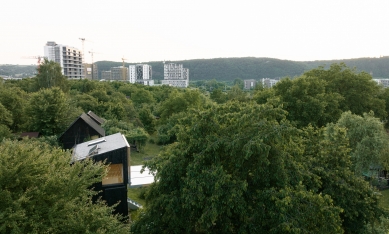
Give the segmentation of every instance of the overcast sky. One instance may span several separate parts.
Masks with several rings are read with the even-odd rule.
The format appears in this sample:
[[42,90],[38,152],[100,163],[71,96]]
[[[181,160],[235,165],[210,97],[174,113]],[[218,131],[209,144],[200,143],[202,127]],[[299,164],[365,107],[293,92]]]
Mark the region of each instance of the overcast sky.
[[389,56],[389,0],[328,0],[324,1],[308,0],[242,0],[236,1],[188,0],[121,0],[99,1],[69,0],[65,1],[31,0],[5,0],[1,2],[0,25],[0,64],[35,64],[36,60],[21,57],[44,55],[43,46],[49,41],[82,49],[81,38],[85,38],[84,50],[87,63],[91,61],[91,54],[87,51],[95,51],[93,61],[107,60],[120,61],[124,57],[126,62],[135,63],[154,61],[185,60],[207,58],[236,57],[267,57],[299,61],[323,60]]

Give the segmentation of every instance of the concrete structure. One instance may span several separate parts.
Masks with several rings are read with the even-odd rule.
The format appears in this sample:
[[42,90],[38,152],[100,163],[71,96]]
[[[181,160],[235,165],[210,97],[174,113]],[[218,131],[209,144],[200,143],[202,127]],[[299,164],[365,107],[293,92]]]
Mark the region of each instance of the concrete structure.
[[48,58],[49,61],[53,61],[59,63],[62,69],[62,74],[70,79],[83,79],[85,76],[84,70],[83,61],[82,51],[79,50],[73,47],[57,44],[53,41],[48,41],[44,47],[44,56]]
[[389,79],[373,79],[376,83],[377,81],[377,84],[382,86],[386,88],[389,87]]
[[244,80],[244,89],[248,90],[253,89],[255,88],[256,84],[256,80],[252,79],[247,79],[249,80]]
[[188,87],[189,83],[189,69],[185,68],[184,69],[182,64],[168,63],[169,64],[164,64],[164,80],[162,80],[162,84],[177,87],[181,87],[185,88]]
[[111,80],[111,71],[101,71],[101,80],[105,80],[107,81]]
[[274,86],[279,80],[267,78],[263,78],[262,81],[262,83],[263,87],[270,88]]
[[152,79],[152,67],[151,65],[143,64],[138,64],[136,65],[129,65],[129,82],[132,83],[137,83],[145,85],[153,86],[154,85],[154,81]]
[[92,69],[92,64],[88,64],[84,63],[83,66],[84,64],[85,79],[87,79],[92,80],[93,76]]
[[[118,81],[126,81],[128,76],[128,68],[126,67],[120,66],[118,67],[112,67],[111,70],[111,80]],[[123,75],[123,69],[124,71],[124,78]]]

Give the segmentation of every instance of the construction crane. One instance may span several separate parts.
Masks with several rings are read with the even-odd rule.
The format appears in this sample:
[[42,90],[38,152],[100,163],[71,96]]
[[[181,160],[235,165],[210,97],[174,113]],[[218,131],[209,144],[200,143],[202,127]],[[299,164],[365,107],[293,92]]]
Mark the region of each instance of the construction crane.
[[39,72],[39,70],[40,64],[42,63],[45,58],[46,58],[48,57],[37,55],[39,56],[24,56],[21,58],[26,59],[37,59],[37,68]]
[[124,61],[127,59],[123,57],[122,59],[123,63],[122,70],[122,78],[124,81],[127,80],[125,74],[125,68],[124,64],[125,66]]
[[92,81],[94,79],[93,74],[95,70],[95,67],[93,63],[93,54],[96,53],[96,51],[95,53],[92,49],[92,51],[87,51],[91,54],[92,62]]

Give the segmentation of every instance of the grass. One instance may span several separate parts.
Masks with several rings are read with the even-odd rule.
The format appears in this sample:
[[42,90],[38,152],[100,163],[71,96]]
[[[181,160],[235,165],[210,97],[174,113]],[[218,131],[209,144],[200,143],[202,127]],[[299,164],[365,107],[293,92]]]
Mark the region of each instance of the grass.
[[379,204],[382,208],[384,208],[389,209],[389,189],[385,190],[379,192],[383,195],[380,197]]
[[142,205],[143,206],[145,206],[145,200],[141,197],[145,197],[144,196],[145,191],[146,193],[147,187],[139,187],[135,188],[128,188],[128,197],[132,200]]
[[[147,189],[147,187],[138,187],[136,188],[128,188],[128,197],[132,200],[140,204],[141,204],[144,208],[146,203],[145,200],[143,198],[145,193]],[[131,211],[130,212],[131,220],[133,221],[137,220],[140,213],[142,209],[137,209],[139,210]]]
[[[145,146],[142,148],[140,152],[138,152],[133,148],[131,148],[131,165],[143,165],[145,161],[149,160],[154,157],[158,155],[161,150],[163,146],[158,145],[153,143],[147,142]],[[151,138],[155,143],[156,141],[156,137],[157,136],[154,135],[150,136],[150,140]]]

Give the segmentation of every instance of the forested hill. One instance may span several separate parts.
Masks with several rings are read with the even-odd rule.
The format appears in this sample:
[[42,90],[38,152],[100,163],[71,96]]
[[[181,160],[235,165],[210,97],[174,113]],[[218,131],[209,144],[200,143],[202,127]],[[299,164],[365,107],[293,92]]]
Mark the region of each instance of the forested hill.
[[[290,77],[299,76],[304,72],[320,66],[329,67],[330,64],[343,62],[351,68],[355,67],[359,71],[364,71],[372,74],[376,78],[389,78],[389,56],[378,58],[364,58],[340,60],[313,61],[301,62],[268,58],[256,58],[252,57],[238,58],[227,58],[201,59],[177,61],[166,61],[166,63],[182,63],[185,68],[189,68],[190,72],[190,80],[204,80],[215,79],[219,81],[232,81],[237,78],[244,79],[279,78],[288,76]],[[148,62],[147,64],[152,65],[153,74],[153,78],[158,80],[163,79],[163,63],[159,61],[157,62]],[[110,69],[110,67],[118,66],[122,66],[122,62],[97,61],[99,72]]]
[[[165,61],[168,63],[182,63],[185,68],[190,68],[190,81],[215,79],[219,81],[232,81],[237,78],[244,79],[277,78],[299,76],[304,72],[320,66],[324,66],[328,67],[330,64],[344,62],[348,67],[355,68],[359,71],[364,71],[371,74],[375,78],[389,78],[389,56],[378,58],[363,58],[339,60],[313,61],[300,62],[287,60],[283,60],[271,58],[256,58],[252,57],[238,58],[227,58],[201,59],[177,61]],[[9,76],[18,77],[17,74],[25,76],[32,76],[36,66],[14,65],[0,65],[0,76]],[[163,65],[162,61],[147,62],[147,64],[152,65],[153,75],[153,79],[158,80],[163,79]],[[100,61],[95,63],[98,65],[99,77],[101,77],[101,71],[108,71],[111,67],[122,66],[122,62]],[[127,66],[131,63],[124,63]],[[28,72],[25,71],[28,67]]]

